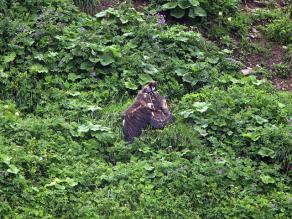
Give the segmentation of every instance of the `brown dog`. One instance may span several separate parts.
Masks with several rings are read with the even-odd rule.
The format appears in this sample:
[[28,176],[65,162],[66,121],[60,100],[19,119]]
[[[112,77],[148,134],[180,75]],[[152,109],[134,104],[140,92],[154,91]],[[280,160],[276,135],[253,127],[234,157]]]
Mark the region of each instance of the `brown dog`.
[[143,87],[139,92],[134,103],[122,114],[123,120],[123,129],[125,141],[129,142],[129,143],[133,142],[134,138],[140,136],[144,128],[149,124],[154,128],[162,128],[168,123],[173,122],[174,118],[170,112],[167,105],[165,98],[160,96],[156,91],[157,83],[156,81],[153,81]]

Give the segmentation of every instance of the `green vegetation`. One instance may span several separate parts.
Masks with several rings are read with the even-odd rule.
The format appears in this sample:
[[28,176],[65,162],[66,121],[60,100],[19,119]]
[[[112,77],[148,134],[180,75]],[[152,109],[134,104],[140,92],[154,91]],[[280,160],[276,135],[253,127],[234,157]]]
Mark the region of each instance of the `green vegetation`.
[[231,0],[227,1],[223,0],[177,0],[179,1],[173,0],[151,0],[150,3],[154,5],[158,10],[156,11],[166,11],[170,13],[170,15],[178,19],[183,17],[187,17],[193,19],[199,17],[204,17],[208,16],[212,17],[217,16],[221,13],[227,14],[235,10],[239,4],[240,0]]
[[276,41],[278,41],[284,44],[292,44],[292,25],[291,18],[288,17],[288,14],[287,16],[283,16],[280,18],[275,20],[266,27],[265,30],[268,36],[272,39]]
[[[266,79],[260,80],[253,76],[246,77],[240,74],[241,63],[229,58],[231,50],[220,48],[205,38],[197,31],[189,31],[188,27],[179,24],[169,25],[158,22],[160,17],[147,12],[138,12],[127,3],[117,8],[104,10],[92,16],[80,12],[72,0],[24,0],[10,1],[0,0],[0,186],[0,218],[132,218],[291,218],[291,173],[287,169],[291,160],[291,137],[292,95],[288,92],[279,92]],[[159,92],[167,97],[171,110],[176,117],[176,122],[161,130],[146,129],[140,138],[129,145],[123,141],[120,113],[130,105],[141,86],[151,80],[158,80]],[[238,1],[206,1],[198,1],[207,15],[218,14],[218,10],[228,13],[238,5]],[[284,64],[276,67],[281,74],[288,70]],[[154,1],[162,5],[167,1]]]

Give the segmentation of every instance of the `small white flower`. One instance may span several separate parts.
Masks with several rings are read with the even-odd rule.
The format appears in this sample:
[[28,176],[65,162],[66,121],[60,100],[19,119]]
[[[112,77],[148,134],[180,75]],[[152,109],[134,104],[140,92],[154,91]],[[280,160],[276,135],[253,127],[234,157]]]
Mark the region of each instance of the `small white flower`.
[[223,14],[221,11],[217,14],[220,16],[224,15]]
[[19,116],[21,114],[19,112],[15,112],[15,116]]
[[232,17],[228,17],[227,20],[230,22],[232,19]]

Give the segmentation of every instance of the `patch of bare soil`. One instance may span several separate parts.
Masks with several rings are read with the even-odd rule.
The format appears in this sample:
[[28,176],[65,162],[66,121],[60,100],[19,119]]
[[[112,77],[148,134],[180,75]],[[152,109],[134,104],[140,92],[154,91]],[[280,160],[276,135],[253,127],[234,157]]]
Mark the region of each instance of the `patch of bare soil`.
[[256,0],[243,0],[244,6],[245,6],[245,10],[249,10],[249,9],[253,10],[259,8],[263,8],[268,6],[272,4],[273,6],[284,7],[286,4],[285,0],[276,0],[273,2],[264,1]]
[[105,10],[112,7],[115,7],[120,4],[120,1],[118,0],[114,0],[110,1],[106,0],[102,0],[96,7],[96,12],[101,12],[99,11]]
[[247,67],[254,67],[258,65],[265,67],[271,71],[275,70],[274,69],[274,65],[277,64],[282,63],[285,57],[285,51],[282,46],[277,43],[269,41],[266,37],[262,35],[258,38],[250,39],[250,43],[253,43],[254,45],[259,47],[260,48],[268,50],[266,51],[255,51],[247,55],[246,58],[245,62]]
[[245,5],[246,10],[247,9],[251,9],[262,8],[266,6],[267,5],[263,2],[252,0],[245,0],[243,1]]
[[[263,67],[267,69],[272,72],[275,70],[275,64],[279,64],[284,62],[285,58],[285,50],[279,43],[269,41],[264,35],[259,32],[255,33],[250,33],[249,38],[250,48],[245,48],[246,52],[242,61],[246,68],[246,71],[252,69],[256,67]],[[292,91],[292,76],[287,78],[273,77],[272,82],[278,90],[283,90]],[[235,50],[233,55],[236,59],[240,60],[241,56],[241,52],[240,49]],[[252,47],[260,48],[258,50]],[[237,38],[233,40],[237,42]],[[254,27],[253,30],[257,30]]]
[[[272,72],[275,70],[274,65],[277,64],[283,63],[285,59],[285,49],[278,43],[270,41],[266,36],[257,29],[259,25],[260,26],[265,24],[265,21],[253,24],[254,26],[249,34],[249,47],[243,49],[245,52],[243,60],[242,59],[242,48],[235,49],[233,55],[236,59],[242,60],[246,68],[241,72],[250,72],[252,68],[259,67],[264,67]],[[273,77],[272,82],[278,90],[283,90],[292,91],[292,76],[287,78]],[[256,11],[258,8],[262,8],[267,6],[265,2],[263,2],[252,0],[244,0],[243,2],[246,10]],[[280,7],[285,6],[285,1],[281,0],[276,0],[275,3]],[[239,44],[239,40],[234,35],[233,40],[235,45]]]
[[134,6],[137,10],[142,10],[149,2],[149,0],[133,0],[132,2]]
[[275,77],[272,79],[272,83],[274,84],[277,89],[282,90],[291,91],[292,93],[292,76],[288,77],[290,78],[285,79],[277,77]]
[[[93,15],[101,11],[105,10],[109,8],[113,8],[116,7],[126,1],[120,0],[102,0],[93,8],[89,7],[88,9],[86,6],[79,6],[80,10],[89,14]],[[133,0],[132,3],[134,7],[138,10],[142,10],[149,2],[148,0]]]

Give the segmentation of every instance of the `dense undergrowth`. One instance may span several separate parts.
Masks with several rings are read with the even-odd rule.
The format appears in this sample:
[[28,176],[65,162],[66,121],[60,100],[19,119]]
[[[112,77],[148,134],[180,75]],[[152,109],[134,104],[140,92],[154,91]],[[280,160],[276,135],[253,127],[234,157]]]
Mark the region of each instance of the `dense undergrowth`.
[[[230,49],[221,49],[198,33],[180,25],[167,25],[159,22],[160,17],[136,11],[127,4],[115,9],[109,9],[92,16],[79,12],[71,0],[36,0],[2,1],[0,3],[0,61],[0,208],[0,218],[38,218],[152,217],[181,218],[291,218],[291,174],[288,169],[291,158],[291,131],[292,93],[278,91],[265,79],[259,80],[253,76],[243,77],[239,74],[240,64],[229,57]],[[159,92],[168,97],[170,107],[176,117],[176,122],[162,130],[145,130],[144,134],[131,145],[126,144],[121,133],[121,113],[132,101],[139,88],[150,80],[158,80]],[[207,14],[218,14],[210,1],[199,1]],[[275,26],[268,27],[266,32],[277,33],[281,25],[275,22]],[[237,8],[227,6],[226,11]],[[281,42],[288,42],[285,36]]]

